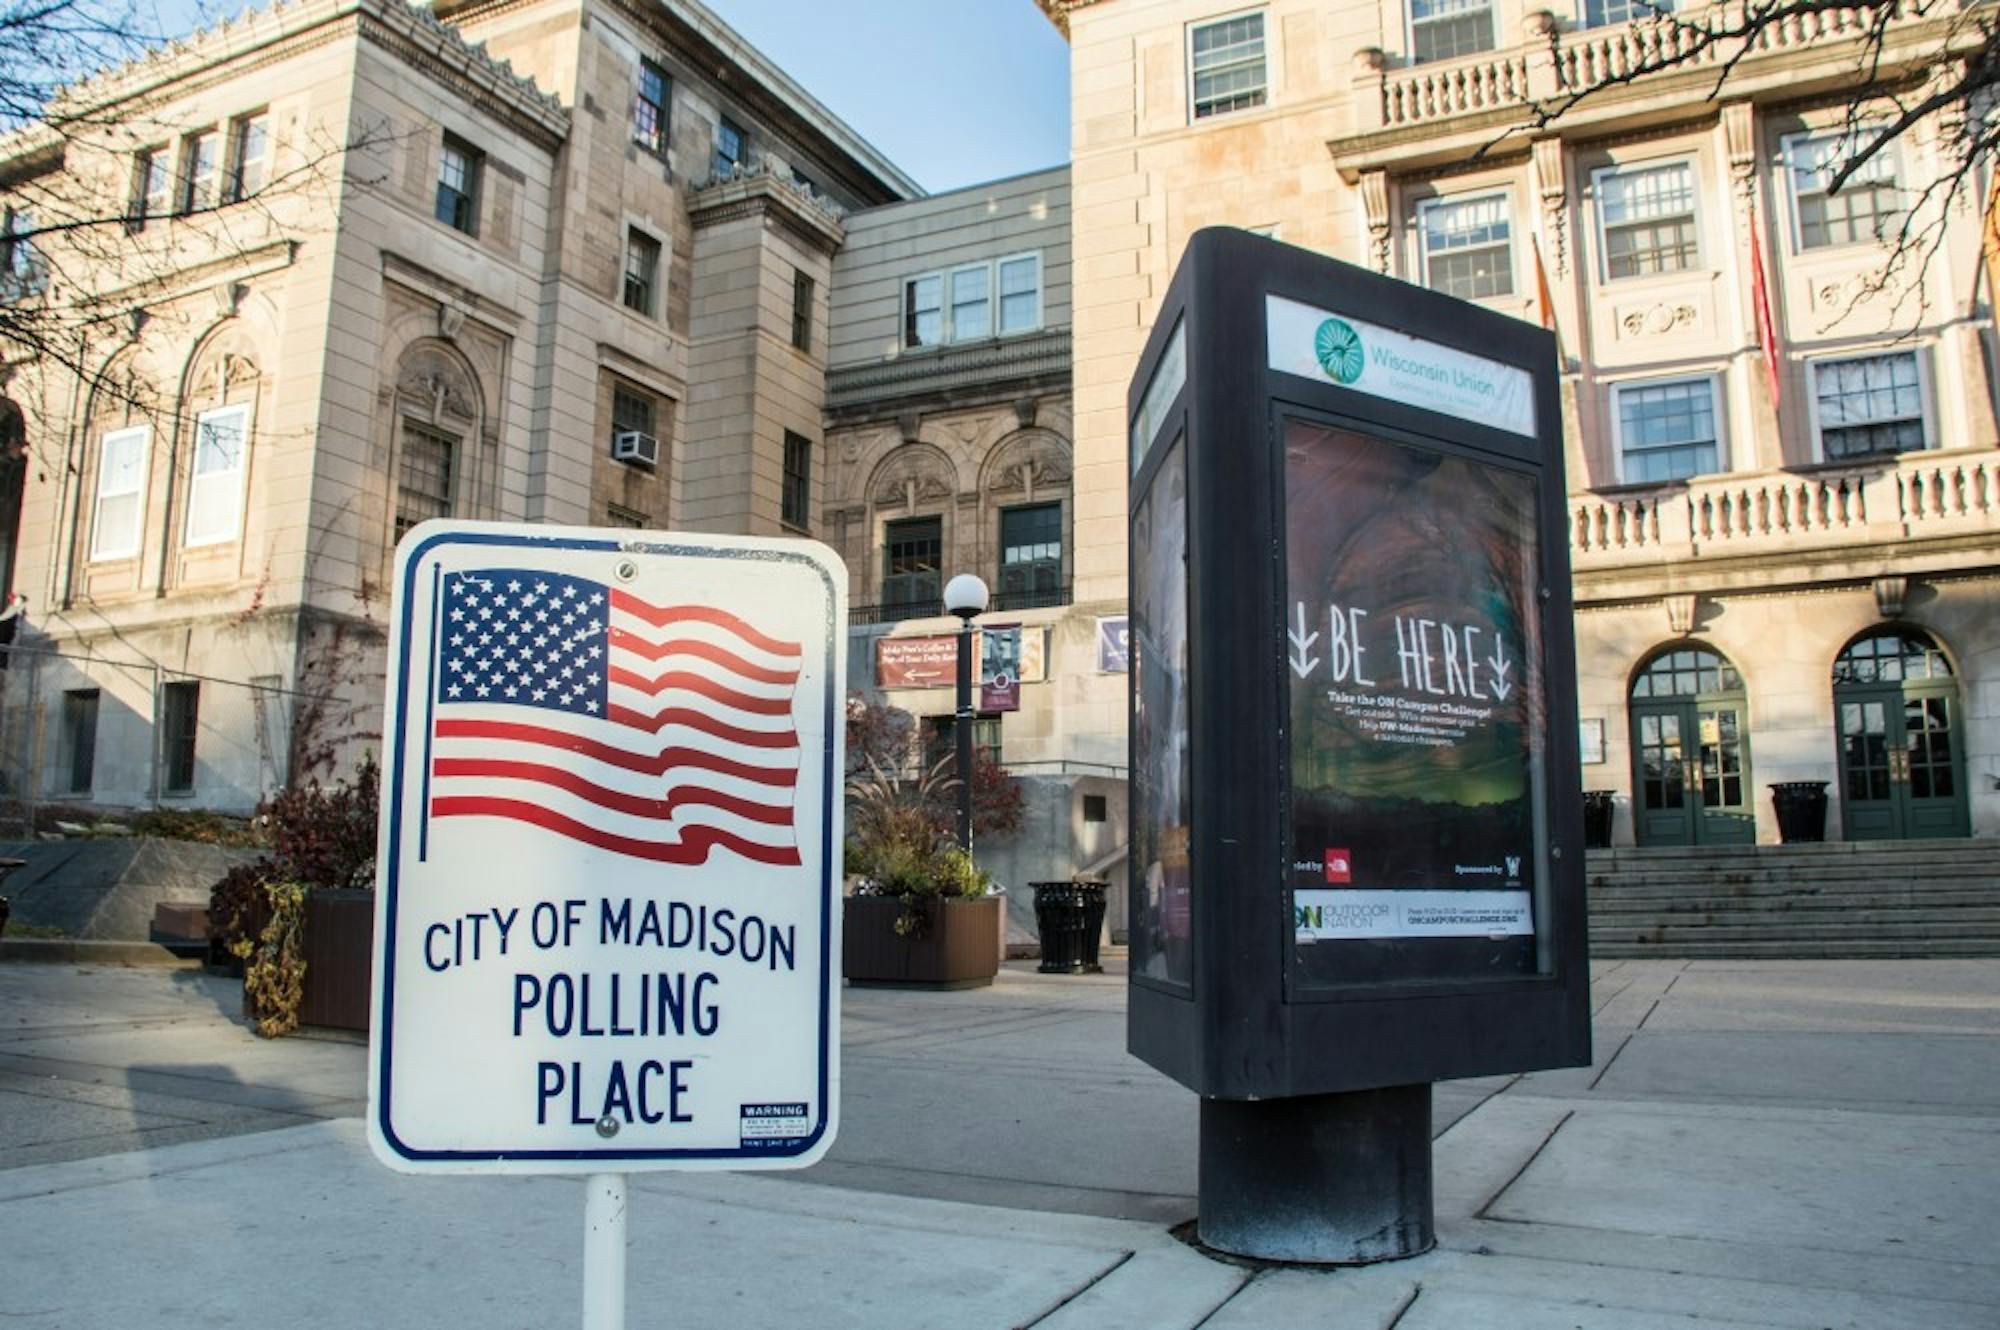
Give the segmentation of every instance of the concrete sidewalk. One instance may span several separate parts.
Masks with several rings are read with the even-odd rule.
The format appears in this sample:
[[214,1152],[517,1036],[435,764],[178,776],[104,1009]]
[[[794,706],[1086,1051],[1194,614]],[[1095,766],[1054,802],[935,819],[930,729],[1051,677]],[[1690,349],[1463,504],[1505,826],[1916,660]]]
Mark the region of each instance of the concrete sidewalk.
[[[1046,981],[1017,967],[992,989],[966,994],[848,993],[843,1137],[828,1161],[805,1175],[642,1175],[633,1182],[632,1324],[636,1327],[1343,1327],[1994,1327],[2000,1315],[2000,962],[1747,964],[1644,962],[1599,967],[1597,1067],[1439,1089],[1438,1252],[1362,1271],[1253,1270],[1209,1259],[1172,1238],[1168,1225],[1193,1213],[1193,1100],[1122,1054],[1122,982]],[[0,966],[0,1165],[0,1269],[0,1306],[10,1324],[83,1328],[249,1322],[328,1327],[545,1326],[575,1323],[579,1298],[582,1196],[573,1179],[405,1179],[371,1160],[355,1117],[362,1049],[346,1044],[256,1041],[228,1019],[229,990],[191,972],[132,971]]]

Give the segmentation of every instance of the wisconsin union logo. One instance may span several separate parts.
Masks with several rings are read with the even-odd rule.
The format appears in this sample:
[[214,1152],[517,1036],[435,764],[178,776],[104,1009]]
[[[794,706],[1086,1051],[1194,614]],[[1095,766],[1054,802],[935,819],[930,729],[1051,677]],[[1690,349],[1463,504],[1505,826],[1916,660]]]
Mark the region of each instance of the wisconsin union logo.
[[1351,326],[1339,318],[1328,318],[1319,325],[1315,335],[1315,354],[1322,369],[1339,384],[1352,385],[1361,375],[1365,365],[1361,338]]

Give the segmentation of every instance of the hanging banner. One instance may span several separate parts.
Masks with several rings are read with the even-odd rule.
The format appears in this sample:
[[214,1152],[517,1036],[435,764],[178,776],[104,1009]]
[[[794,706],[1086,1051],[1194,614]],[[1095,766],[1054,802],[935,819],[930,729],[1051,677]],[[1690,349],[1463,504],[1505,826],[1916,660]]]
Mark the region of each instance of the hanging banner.
[[1014,711],[1019,709],[1022,644],[1023,635],[1020,626],[987,627],[981,631],[981,657],[979,710],[983,712]]
[[[876,639],[876,683],[883,689],[948,688],[955,686],[958,636],[954,634],[904,637],[884,637]],[[1017,683],[1038,683],[1046,681],[1046,625],[1010,628],[1019,640],[1011,676]],[[991,629],[982,629],[973,633],[974,662],[986,660],[982,639]]]
[[1096,622],[1097,664],[1098,673],[1129,673],[1129,617],[1124,615],[1099,618]]

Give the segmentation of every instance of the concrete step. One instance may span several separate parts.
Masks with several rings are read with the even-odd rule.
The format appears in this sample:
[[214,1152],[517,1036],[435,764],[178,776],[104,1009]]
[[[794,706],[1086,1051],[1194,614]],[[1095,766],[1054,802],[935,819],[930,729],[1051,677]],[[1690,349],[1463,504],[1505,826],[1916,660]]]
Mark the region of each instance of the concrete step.
[[2000,895],[2000,876],[1945,876],[1885,873],[1860,877],[1826,878],[1809,874],[1748,877],[1732,875],[1654,875],[1585,879],[1591,897],[1674,895],[1701,892],[1742,896],[1779,896],[1801,892],[1828,896],[1862,894],[1885,888],[1934,890],[1947,893]]
[[2000,938],[1899,940],[1867,940],[1755,942],[1746,941],[1698,942],[1678,940],[1668,943],[1592,938],[1589,951],[1593,960],[1638,959],[1932,959],[2000,956]]
[[1606,858],[1587,856],[1585,872],[1590,875],[1622,876],[1627,874],[1757,872],[1847,873],[1886,870],[1898,872],[1995,871],[1995,854],[1990,848],[1982,853],[1929,853],[1904,855],[1882,854],[1830,856],[1794,855],[1778,852],[1691,857]]
[[1920,941],[1944,938],[1955,940],[1989,939],[2000,943],[2000,924],[1942,931],[1935,925],[1875,921],[1849,924],[1760,922],[1700,924],[1671,924],[1650,926],[1606,925],[1591,930],[1606,940],[1656,941],[1665,945],[1680,942],[1722,943],[1727,942],[1826,942],[1838,940],[1873,941]]
[[1790,910],[1795,909],[1865,910],[1921,908],[1961,909],[2000,906],[2000,889],[1947,890],[1923,885],[1877,884],[1865,891],[1825,892],[1809,888],[1750,892],[1711,888],[1702,890],[1594,891],[1586,895],[1587,908],[1593,913],[1638,913],[1692,909]]
[[1696,910],[1591,915],[1591,926],[1597,929],[1685,929],[1761,926],[1799,936],[1808,930],[1838,926],[1859,929],[1928,929],[1940,936],[1993,932],[2000,935],[2000,907],[1954,911],[1938,910],[1879,911],[1857,913],[1842,911],[1760,911]]

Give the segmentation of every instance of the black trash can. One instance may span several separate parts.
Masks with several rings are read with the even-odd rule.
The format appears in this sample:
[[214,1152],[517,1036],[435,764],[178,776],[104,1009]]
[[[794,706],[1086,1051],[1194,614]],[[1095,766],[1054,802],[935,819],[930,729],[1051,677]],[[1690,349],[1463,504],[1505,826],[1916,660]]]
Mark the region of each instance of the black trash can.
[[1602,849],[1611,847],[1614,791],[1606,790],[1590,790],[1583,793],[1585,844],[1586,849]]
[[1828,801],[1826,781],[1773,782],[1770,787],[1781,838],[1784,843],[1814,843],[1823,841]]
[[1031,882],[1041,951],[1040,973],[1100,973],[1099,940],[1106,905],[1104,884],[1097,881]]

